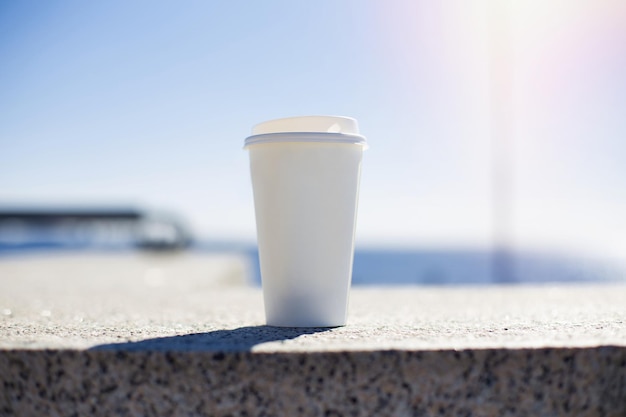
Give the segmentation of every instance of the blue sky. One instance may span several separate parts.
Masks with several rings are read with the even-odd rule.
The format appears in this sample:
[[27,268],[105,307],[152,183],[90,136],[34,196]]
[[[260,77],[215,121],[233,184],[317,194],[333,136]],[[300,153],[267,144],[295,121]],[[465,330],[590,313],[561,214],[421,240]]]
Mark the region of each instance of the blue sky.
[[[136,205],[173,211],[185,216],[199,235],[210,238],[254,240],[254,216],[247,155],[240,147],[253,125],[264,120],[295,115],[334,114],[356,117],[371,146],[364,159],[357,239],[361,244],[420,245],[489,245],[492,234],[488,1],[436,4],[424,1],[324,1],[311,2],[269,1],[2,2],[0,14],[0,204],[79,204]],[[618,1],[604,0],[591,3],[554,1],[546,5],[539,1],[513,2],[510,20],[514,95],[512,187],[514,210],[511,238],[518,245],[601,247],[619,256],[625,252],[626,161],[626,8]]]

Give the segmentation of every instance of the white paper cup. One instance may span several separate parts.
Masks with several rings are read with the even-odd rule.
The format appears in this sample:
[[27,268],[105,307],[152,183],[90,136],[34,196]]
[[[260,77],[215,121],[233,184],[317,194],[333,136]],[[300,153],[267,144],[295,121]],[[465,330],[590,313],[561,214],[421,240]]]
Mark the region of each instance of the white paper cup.
[[288,327],[332,327],[346,325],[348,296],[351,279],[354,248],[354,237],[362,153],[366,146],[365,138],[359,135],[356,121],[352,118],[324,116],[307,116],[268,121],[254,127],[252,136],[246,139],[245,147],[250,153],[250,163],[255,205],[260,264],[267,325]]

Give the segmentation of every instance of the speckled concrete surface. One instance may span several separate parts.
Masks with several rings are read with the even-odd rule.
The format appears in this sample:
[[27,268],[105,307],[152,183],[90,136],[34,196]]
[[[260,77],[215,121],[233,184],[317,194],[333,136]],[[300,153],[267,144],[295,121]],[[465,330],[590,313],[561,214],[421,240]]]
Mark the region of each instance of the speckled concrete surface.
[[294,415],[341,416],[624,416],[626,411],[624,386],[626,354],[623,349],[605,347],[590,349],[490,350],[438,351],[371,351],[276,353],[237,352],[233,353],[188,352],[66,351],[7,351],[0,355],[0,379],[4,385],[0,399],[2,415],[108,415],[131,416],[160,415],[201,416],[290,416]]
[[96,255],[81,258],[0,260],[0,411],[0,415],[165,415],[250,416],[254,415],[385,416],[626,416],[626,285],[585,285],[546,287],[451,287],[357,288],[352,292],[349,326],[331,329],[283,329],[264,326],[261,290],[247,287],[242,277],[246,263],[235,257],[128,257]]

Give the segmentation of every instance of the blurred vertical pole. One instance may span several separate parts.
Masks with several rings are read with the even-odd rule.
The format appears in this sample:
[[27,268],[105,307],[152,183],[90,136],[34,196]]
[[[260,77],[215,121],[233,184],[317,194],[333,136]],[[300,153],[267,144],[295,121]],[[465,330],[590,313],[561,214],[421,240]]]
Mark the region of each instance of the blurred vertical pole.
[[490,101],[490,127],[492,158],[492,214],[493,236],[493,279],[497,282],[515,282],[513,267],[512,252],[513,192],[512,188],[513,154],[513,83],[511,20],[511,0],[488,0],[489,79]]

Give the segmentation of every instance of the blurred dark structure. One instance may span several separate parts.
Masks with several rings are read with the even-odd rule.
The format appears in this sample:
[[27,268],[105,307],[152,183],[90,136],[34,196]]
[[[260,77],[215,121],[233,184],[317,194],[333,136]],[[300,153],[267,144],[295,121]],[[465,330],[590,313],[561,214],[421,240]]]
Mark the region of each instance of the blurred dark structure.
[[176,216],[147,212],[133,208],[66,208],[62,209],[40,208],[0,209],[0,250],[39,248],[125,248],[134,247],[145,249],[166,250],[181,249],[190,245],[192,241],[189,231]]

